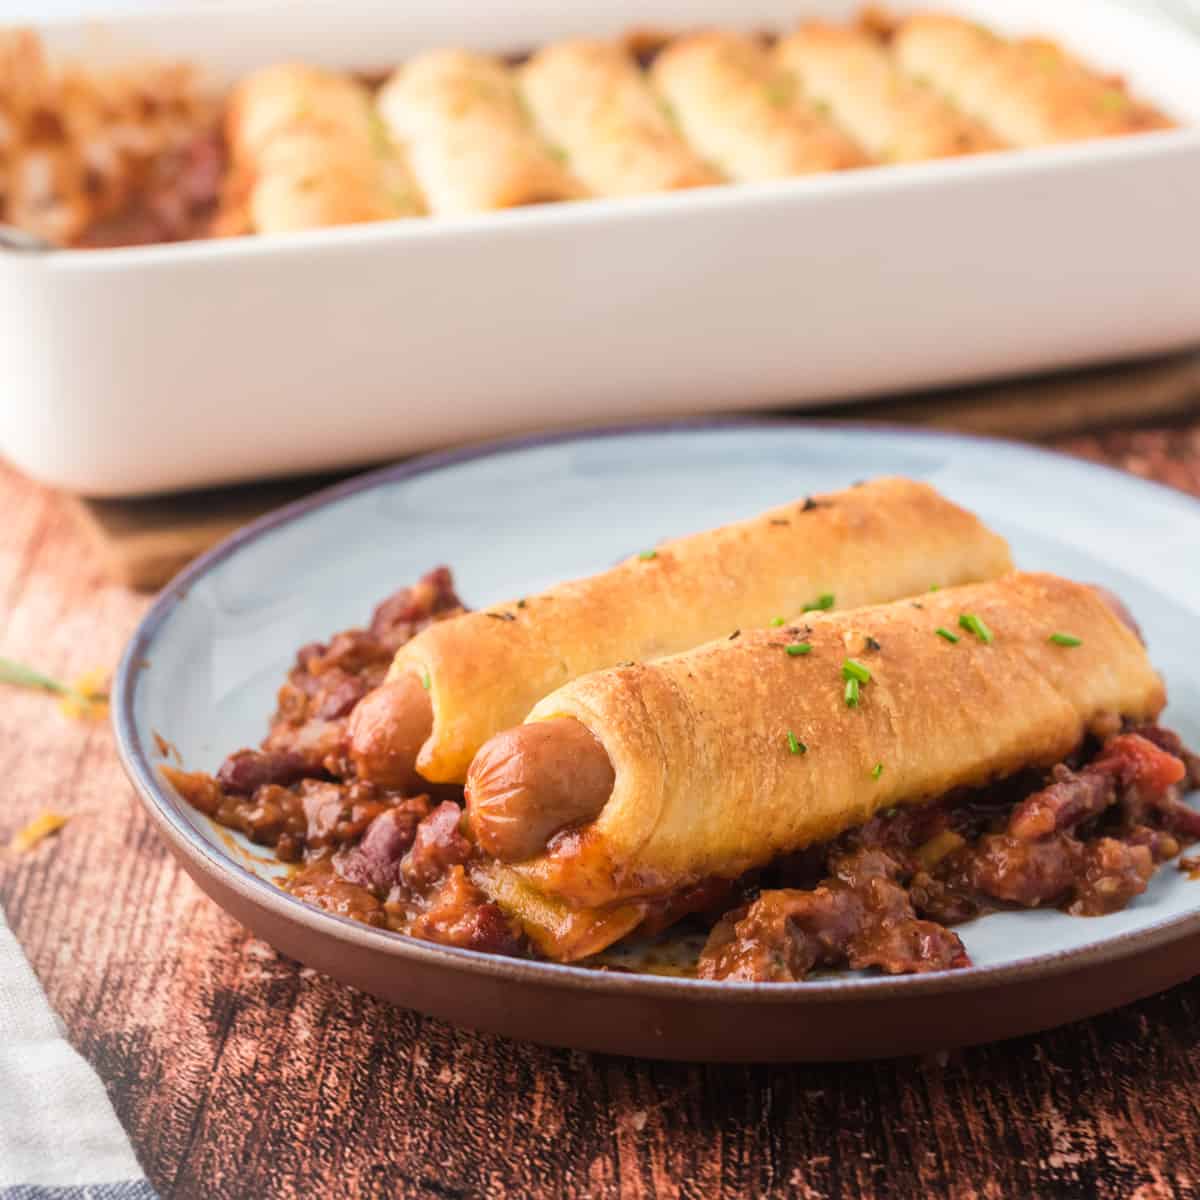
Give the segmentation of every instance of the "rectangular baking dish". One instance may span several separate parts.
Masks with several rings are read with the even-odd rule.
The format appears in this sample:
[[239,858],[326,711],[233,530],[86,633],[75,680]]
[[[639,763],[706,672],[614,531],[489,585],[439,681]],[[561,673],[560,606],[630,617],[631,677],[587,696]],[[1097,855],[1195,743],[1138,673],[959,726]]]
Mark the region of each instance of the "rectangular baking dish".
[[[0,253],[0,352],[7,383],[0,411],[0,451],[32,476],[85,494],[127,495],[344,466],[502,433],[597,422],[836,400],[1163,351],[1200,340],[1200,41],[1104,0],[947,0],[945,6],[1005,31],[1045,34],[1117,73],[1186,127],[1124,139],[617,201],[597,200],[462,219],[414,220],[288,235],[126,249]],[[190,57],[228,78],[267,62],[296,59],[370,70],[441,43],[516,52],[565,35],[620,33],[632,25],[678,29],[710,24],[787,30],[803,17],[849,18],[859,6],[847,0],[518,0],[483,5],[467,0],[412,0],[405,4],[340,2],[201,9],[111,18],[101,28],[60,25],[42,29],[53,50],[100,60],[144,52]]]

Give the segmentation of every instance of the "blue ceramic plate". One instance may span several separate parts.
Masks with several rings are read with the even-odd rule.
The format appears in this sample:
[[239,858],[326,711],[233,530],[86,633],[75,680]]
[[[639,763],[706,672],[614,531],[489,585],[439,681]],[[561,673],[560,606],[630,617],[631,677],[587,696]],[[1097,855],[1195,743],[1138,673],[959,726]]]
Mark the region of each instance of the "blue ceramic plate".
[[[1200,506],[1186,496],[1109,469],[1015,444],[925,432],[793,422],[730,422],[616,430],[512,442],[426,458],[360,477],[264,518],[199,560],[167,589],[137,630],[118,673],[115,721],[124,765],[172,847],[199,882],[245,923],[295,957],[403,1003],[483,1028],[565,1044],[680,1057],[823,1057],[908,1050],[1022,1032],[1147,993],[1200,970],[1200,885],[1169,864],[1127,910],[1086,920],[1050,910],[992,915],[958,928],[976,966],[965,971],[896,979],[847,976],[792,985],[748,985],[622,974],[511,960],[432,946],[361,926],[304,905],[271,884],[276,867],[180,802],[157,774],[156,732],[177,748],[187,768],[213,770],[229,750],[258,741],[297,646],[367,620],[375,601],[439,563],[450,564],[466,603],[479,606],[602,569],[646,544],[747,516],[800,495],[888,472],[927,480],[1008,537],[1018,564],[1104,584],[1121,596],[1139,620],[1171,698],[1165,721],[1194,746],[1200,742]],[[730,1038],[727,1014],[754,1008],[791,1014],[772,1035],[769,1019]],[[845,1037],[815,1033],[796,1015],[826,1008]],[[968,992],[979,1019],[951,1029],[945,1016]],[[467,976],[481,989],[466,1001],[456,985]],[[708,1020],[726,1030],[726,1042],[714,1047]],[[886,1035],[870,1032],[886,1011]]]

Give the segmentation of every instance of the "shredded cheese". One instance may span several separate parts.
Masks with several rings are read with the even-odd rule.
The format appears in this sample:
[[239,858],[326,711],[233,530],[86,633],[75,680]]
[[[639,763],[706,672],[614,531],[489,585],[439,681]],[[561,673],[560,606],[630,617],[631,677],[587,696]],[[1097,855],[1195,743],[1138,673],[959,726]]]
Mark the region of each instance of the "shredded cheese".
[[70,819],[67,815],[51,811],[44,811],[16,833],[9,842],[8,848],[15,853],[27,853],[46,838],[58,832]]

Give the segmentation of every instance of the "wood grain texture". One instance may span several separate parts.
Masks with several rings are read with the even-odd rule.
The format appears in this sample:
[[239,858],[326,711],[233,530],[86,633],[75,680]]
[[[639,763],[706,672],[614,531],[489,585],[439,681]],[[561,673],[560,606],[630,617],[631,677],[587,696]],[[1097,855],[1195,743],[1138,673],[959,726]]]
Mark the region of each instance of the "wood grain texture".
[[[649,1197],[1092,1197],[1151,1200],[1200,1194],[1200,980],[1100,1018],[1040,1036],[931,1058],[846,1066],[716,1067],[629,1061],[515,1044],[460,1031],[382,1004],[277,956],[202,897],[160,845],[119,769],[107,726],[67,722],[44,695],[0,692],[0,842],[44,807],[74,814],[61,834],[20,859],[0,851],[0,901],[76,1046],[97,1068],[153,1182],[165,1197],[201,1200],[291,1198],[538,1196]],[[79,530],[57,498],[0,470],[0,652],[68,676],[112,662],[148,601],[103,580],[84,551]],[[1200,420],[1175,427],[1073,439],[1068,448],[1200,492]]]

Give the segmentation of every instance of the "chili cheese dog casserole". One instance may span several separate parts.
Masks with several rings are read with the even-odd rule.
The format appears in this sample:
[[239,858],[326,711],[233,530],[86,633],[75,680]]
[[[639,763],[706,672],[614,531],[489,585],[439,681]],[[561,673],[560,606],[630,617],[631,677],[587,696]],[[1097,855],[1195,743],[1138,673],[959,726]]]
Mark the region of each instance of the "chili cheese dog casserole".
[[[1158,867],[1200,836],[1200,814],[1182,800],[1200,781],[1200,761],[1157,721],[1166,697],[1132,617],[1111,593],[1051,575],[1012,574],[1004,541],[927,486],[883,479],[645,551],[615,569],[525,600],[467,613],[444,567],[380,604],[370,625],[300,649],[263,747],[234,753],[213,776],[162,767],[170,782],[195,807],[294,864],[287,888],[299,898],[376,927],[463,948],[613,966],[606,950],[705,937],[704,949],[679,968],[709,979],[800,980],[817,967],[875,968],[892,974],[964,967],[970,960],[953,926],[995,909],[1055,906],[1078,916],[1116,911],[1141,893]],[[442,704],[462,712],[438,735],[434,712]]]
[[856,24],[803,23],[776,36],[708,29],[660,39],[568,40],[505,59],[464,49],[435,48],[395,67],[381,84],[298,64],[267,67],[242,80],[223,98],[204,90],[192,68],[176,65],[105,75],[47,66],[33,35],[16,32],[0,42],[0,218],[63,245],[100,245],[293,230],[411,217],[475,214],[520,206],[746,182],[1136,133],[1171,126],[1170,119],[1130,93],[1123,81],[1094,69],[1044,37],[1005,38],[953,15],[920,13],[893,20],[872,12]]

